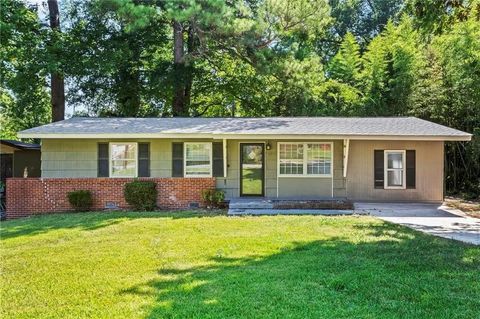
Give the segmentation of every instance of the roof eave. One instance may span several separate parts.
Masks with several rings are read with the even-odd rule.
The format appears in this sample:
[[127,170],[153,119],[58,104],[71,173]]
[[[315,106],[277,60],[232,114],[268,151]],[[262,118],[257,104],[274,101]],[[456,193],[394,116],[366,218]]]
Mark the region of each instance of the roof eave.
[[242,139],[246,138],[251,139],[338,139],[365,140],[405,140],[428,141],[471,141],[472,134],[454,135],[332,135],[310,134],[250,134],[246,133],[242,134],[210,133],[101,133],[97,134],[89,133],[78,134],[78,133],[71,134],[49,133],[37,133],[24,131],[17,134],[19,138],[57,139],[140,139],[161,138],[180,139],[184,138],[207,139]]

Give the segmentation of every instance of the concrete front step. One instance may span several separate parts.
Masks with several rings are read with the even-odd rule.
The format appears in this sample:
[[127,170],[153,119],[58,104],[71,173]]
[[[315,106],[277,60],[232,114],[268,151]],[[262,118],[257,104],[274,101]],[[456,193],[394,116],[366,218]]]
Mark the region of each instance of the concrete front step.
[[267,198],[237,198],[229,200],[229,209],[239,209],[243,210],[248,209],[269,209],[292,210],[349,210],[353,209],[353,205],[344,198]]
[[256,200],[252,201],[239,201],[233,202],[232,200],[229,204],[229,208],[232,209],[273,209],[273,202],[266,200]]
[[328,216],[339,215],[344,215],[363,214],[362,211],[349,210],[311,209],[234,209],[230,208],[228,211],[228,215],[231,216],[256,215],[324,215]]

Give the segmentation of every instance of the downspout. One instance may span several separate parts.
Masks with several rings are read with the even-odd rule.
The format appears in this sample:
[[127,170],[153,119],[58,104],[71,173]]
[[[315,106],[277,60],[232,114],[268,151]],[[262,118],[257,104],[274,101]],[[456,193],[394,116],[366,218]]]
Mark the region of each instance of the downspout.
[[227,173],[227,141],[224,137],[223,142],[223,168],[224,170],[223,175],[225,179],[225,183],[226,183]]
[[344,143],[343,156],[343,173],[345,192],[345,197],[349,198],[348,197],[348,193],[347,186],[348,185],[347,181],[348,159],[349,161],[349,145],[350,139],[344,139]]

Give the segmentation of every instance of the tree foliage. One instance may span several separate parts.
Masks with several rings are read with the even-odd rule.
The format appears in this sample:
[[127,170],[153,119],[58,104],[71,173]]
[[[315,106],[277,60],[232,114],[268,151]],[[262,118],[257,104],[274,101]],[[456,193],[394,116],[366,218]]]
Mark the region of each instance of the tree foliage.
[[0,0],[0,16],[1,20],[0,29],[0,37],[1,41],[0,52],[1,65],[0,70],[1,85],[0,90],[0,126],[2,138],[15,138],[16,131],[47,123],[50,119],[49,102],[49,97],[46,85],[45,61],[41,60],[45,57],[44,47],[47,36],[40,24],[34,9],[27,7],[19,1]]

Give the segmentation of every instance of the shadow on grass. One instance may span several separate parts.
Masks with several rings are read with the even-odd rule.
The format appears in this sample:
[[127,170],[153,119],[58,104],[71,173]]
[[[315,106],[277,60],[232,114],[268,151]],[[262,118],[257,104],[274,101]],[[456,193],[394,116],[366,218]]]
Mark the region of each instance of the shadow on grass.
[[157,301],[148,308],[147,318],[457,318],[478,318],[480,306],[480,249],[470,246],[431,237],[385,224],[371,230],[373,236],[389,236],[379,241],[353,243],[342,238],[304,243],[295,243],[276,254],[262,257],[238,258],[217,256],[210,259],[208,264],[187,269],[177,268],[163,268],[158,270],[158,279],[127,288],[119,293],[154,297]]
[[29,217],[15,220],[4,221],[0,223],[0,237],[2,240],[21,236],[30,236],[48,232],[53,230],[77,228],[83,230],[94,230],[123,222],[129,220],[145,218],[167,218],[171,219],[192,218],[199,218],[217,216],[227,214],[222,211],[190,210],[192,211],[165,211],[143,212],[110,211],[100,212],[68,213],[42,215]]

